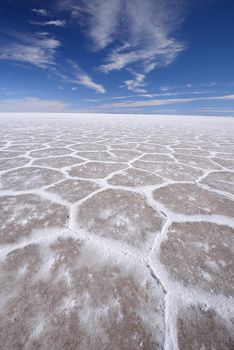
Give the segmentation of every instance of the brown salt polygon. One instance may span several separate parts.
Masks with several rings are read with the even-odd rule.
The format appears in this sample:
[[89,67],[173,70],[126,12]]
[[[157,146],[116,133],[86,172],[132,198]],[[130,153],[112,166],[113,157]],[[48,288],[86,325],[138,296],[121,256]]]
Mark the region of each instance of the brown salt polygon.
[[155,174],[133,168],[129,168],[129,169],[122,171],[122,172],[115,175],[110,179],[108,181],[109,184],[120,186],[129,186],[133,187],[142,186],[154,185],[161,184],[163,181],[162,177],[159,176]]
[[80,144],[74,144],[71,146],[69,147],[72,148],[73,150],[82,151],[99,151],[106,150],[106,146],[101,144],[91,143],[84,143]]
[[68,179],[48,188],[47,190],[51,192],[55,193],[61,197],[62,198],[72,203],[84,198],[93,192],[94,192],[100,188],[100,186],[91,181],[85,180],[80,180]]
[[207,185],[209,185],[208,186],[217,190],[222,191],[228,192],[234,195],[234,173],[230,172],[226,172],[222,171],[223,172],[214,172],[208,175],[200,182]]
[[90,160],[97,161],[113,161],[116,159],[111,154],[106,151],[83,151],[81,152],[77,152],[76,155]]
[[85,161],[84,160],[77,157],[70,156],[67,156],[63,157],[51,157],[39,159],[34,160],[33,165],[46,166],[44,167],[60,168],[67,167],[78,164],[79,164]]
[[112,150],[112,154],[114,155],[116,159],[115,161],[123,162],[127,162],[132,160],[141,155],[141,153],[137,151],[133,150]]
[[14,168],[23,166],[29,163],[30,159],[25,158],[21,157],[22,158],[10,158],[0,159],[0,171],[8,170]]
[[139,160],[135,160],[132,164],[134,167],[154,172],[163,177],[176,181],[193,181],[197,179],[203,174],[201,170],[182,164],[165,162],[147,162]]
[[185,223],[174,223],[169,227],[166,240],[162,242],[160,249],[160,259],[170,274],[172,278],[181,282],[186,286],[193,286],[204,289],[209,292],[218,294],[222,294],[230,296],[234,296],[234,279],[233,275],[234,263],[234,231],[231,227],[207,222],[189,222]]
[[109,163],[99,162],[88,162],[88,163],[78,166],[73,167],[72,169],[68,170],[69,175],[73,177],[92,178],[104,178],[112,173],[125,168],[127,164],[119,163],[115,163],[107,162]]
[[10,196],[2,196],[0,202],[0,225],[1,229],[0,234],[0,244],[5,244],[14,242],[17,240],[29,235],[33,230],[54,227],[62,227],[65,225],[68,218],[68,213],[65,206],[53,203],[38,196],[30,194],[24,194],[26,195]]
[[162,226],[163,220],[159,213],[148,204],[144,196],[133,192],[121,190],[108,189],[95,194],[93,197],[89,198],[81,205],[77,214],[77,223],[84,229],[94,234],[123,242],[135,247],[143,247],[147,242],[152,240],[156,232],[160,230]]
[[34,151],[30,152],[30,156],[34,158],[40,158],[52,156],[62,156],[73,152],[73,151],[67,148],[56,148],[51,147],[51,148],[44,149],[36,151]]
[[111,149],[133,149],[137,147],[137,143],[118,143],[116,144],[109,145],[111,146]]
[[39,188],[43,186],[48,185],[63,179],[63,175],[59,171],[38,167],[29,166],[31,167],[18,168],[18,169],[11,170],[1,175],[1,189],[8,190],[27,190]]
[[226,323],[226,320],[212,309],[205,306],[199,305],[193,305],[186,308],[184,307],[179,313],[177,321],[177,326],[178,342],[179,350],[200,350],[204,349],[211,350],[232,350],[234,343],[234,337]]
[[159,162],[173,162],[175,161],[172,156],[164,154],[158,153],[150,153],[141,157],[140,160],[144,161]]
[[25,155],[24,154],[24,152],[13,152],[12,150],[12,152],[5,150],[1,150],[0,153],[0,159],[5,158],[13,158],[21,156]]
[[204,169],[220,169],[220,167],[209,159],[204,157],[193,156],[187,155],[189,156],[175,154],[175,158],[181,163],[183,163],[191,166],[198,167]]
[[170,184],[164,187],[155,190],[153,193],[155,200],[159,201],[169,209],[174,212],[183,214],[188,215],[212,215],[210,214],[228,216],[232,217],[234,213],[234,202],[226,197],[217,193],[201,188],[194,184],[188,183],[179,183],[175,184]]
[[177,148],[175,149],[176,155],[181,155],[194,156],[205,157],[210,155],[210,153],[208,151],[197,148]]
[[166,154],[170,152],[166,147],[157,145],[144,143],[145,144],[142,144],[136,148],[136,150],[146,153],[166,153]]
[[26,152],[42,148],[44,148],[45,147],[41,144],[15,144],[13,145],[12,145],[8,147],[7,146],[7,151],[9,151],[20,152],[18,151]]
[[[7,349],[95,349],[99,350],[118,349],[162,349],[164,338],[164,311],[163,292],[161,286],[154,281],[146,269],[137,263],[133,268],[116,260],[109,259],[104,263],[98,260],[98,254],[96,263],[90,264],[86,257],[92,256],[95,261],[95,251],[83,248],[82,241],[66,238],[60,238],[49,247],[41,249],[39,245],[30,245],[12,252],[7,257],[1,267],[2,286],[0,294],[5,306],[1,309],[0,328],[0,349]],[[52,262],[48,270],[46,263],[49,258]],[[144,273],[139,280],[139,271],[145,269]],[[41,275],[41,271],[46,272],[46,276]]]

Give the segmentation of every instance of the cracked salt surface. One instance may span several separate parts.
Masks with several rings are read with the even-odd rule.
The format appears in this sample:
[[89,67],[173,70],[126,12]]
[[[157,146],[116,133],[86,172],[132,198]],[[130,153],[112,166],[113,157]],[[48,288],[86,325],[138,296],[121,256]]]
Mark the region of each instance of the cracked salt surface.
[[228,350],[234,348],[234,288],[233,272],[234,250],[233,157],[234,145],[233,140],[234,120],[230,118],[136,116],[104,115],[18,115],[0,115],[0,313],[0,349],[154,349],[177,350],[197,349]]

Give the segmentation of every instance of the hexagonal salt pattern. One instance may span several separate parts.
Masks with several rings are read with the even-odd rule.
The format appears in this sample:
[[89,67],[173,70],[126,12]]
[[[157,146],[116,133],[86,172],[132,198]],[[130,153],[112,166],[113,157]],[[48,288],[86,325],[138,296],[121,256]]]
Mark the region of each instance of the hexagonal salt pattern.
[[233,278],[234,260],[234,229],[230,227],[207,222],[189,222],[185,223],[173,223],[169,228],[167,234],[167,239],[162,242],[160,249],[160,259],[174,279],[181,281],[186,286],[194,286],[205,289],[209,292],[219,294],[225,294],[229,296],[234,296],[234,282]]
[[5,300],[1,311],[0,330],[1,334],[0,345],[1,349],[25,348],[30,349],[38,348],[49,349],[141,349],[162,349],[164,337],[164,293],[162,287],[152,279],[146,267],[132,261],[125,257],[116,256],[107,252],[95,252],[94,247],[87,245],[83,241],[68,236],[64,238],[59,238],[47,245],[45,238],[41,244],[32,244],[14,250],[7,255],[1,266],[1,274],[4,287],[0,292],[1,300]]
[[5,196],[1,197],[0,206],[0,225],[1,229],[0,234],[0,244],[5,243],[10,243],[29,235],[33,230],[38,229],[52,227],[62,227],[65,225],[68,218],[68,212],[65,206],[51,202],[33,194],[23,194],[25,195],[9,196]]
[[108,181],[109,184],[120,186],[126,186],[135,187],[139,186],[156,185],[162,183],[163,183],[163,178],[159,176],[148,172],[136,169],[130,168],[126,170],[125,170],[120,173],[115,175],[111,178]]
[[207,185],[212,188],[220,191],[224,191],[234,195],[234,173],[228,172],[213,172],[205,177],[201,182],[203,184]]
[[52,148],[44,149],[40,150],[31,152],[30,155],[34,158],[38,158],[52,156],[63,156],[67,154],[72,153],[72,150],[71,150],[67,148],[56,148],[50,147]]
[[193,181],[198,179],[202,175],[202,171],[199,169],[194,168],[186,165],[177,163],[159,162],[148,162],[140,160],[136,160],[136,161],[132,163],[132,166],[145,170],[147,170],[153,172],[170,180],[179,181]]
[[28,190],[37,188],[45,186],[63,179],[63,175],[59,172],[54,170],[44,168],[34,167],[26,167],[24,168],[19,168],[15,170],[12,170],[6,173],[1,176],[1,188],[7,190],[5,189],[16,190]]
[[10,158],[20,157],[18,156],[22,156],[25,154],[22,152],[16,152],[8,151],[0,150],[0,159],[4,158],[3,159],[7,158],[11,159]]
[[64,156],[62,157],[56,157],[44,158],[36,159],[33,163],[33,165],[40,166],[44,167],[42,166],[53,168],[59,168],[70,167],[70,166],[79,164],[85,161],[77,157],[71,156]]
[[177,162],[183,163],[188,165],[197,167],[203,169],[220,169],[220,166],[219,166],[210,160],[210,159],[203,157],[187,155],[175,155],[175,158],[179,161]]
[[68,179],[48,188],[47,190],[52,192],[60,196],[69,202],[75,202],[86,197],[100,188],[101,187],[93,182],[85,180],[78,180]]
[[162,227],[163,218],[147,203],[146,198],[139,194],[133,192],[120,190],[109,189],[99,193],[88,199],[80,206],[78,213],[77,220],[80,226],[92,233],[112,239],[123,242],[135,247],[142,247],[149,239],[151,243],[154,236]]
[[233,150],[234,119],[228,118],[201,118],[157,116],[86,115],[40,115],[0,115],[0,342],[0,349],[63,349],[76,350],[106,349],[224,350],[233,349],[233,264]]
[[232,217],[234,214],[234,202],[228,198],[220,194],[201,188],[194,184],[186,183],[180,184],[171,184],[167,186],[155,190],[153,194],[155,199],[159,201],[163,204],[168,208],[176,213],[180,213],[188,215],[193,215],[200,214],[207,215],[214,214],[228,216]]
[[10,158],[0,159],[0,171],[7,170],[14,168],[17,168],[26,165],[31,160],[23,157],[18,157],[20,158]]
[[70,170],[69,171],[69,175],[73,177],[90,178],[104,178],[116,171],[123,169],[126,167],[123,163],[112,163],[92,162],[88,162],[88,163],[75,167],[74,167]]

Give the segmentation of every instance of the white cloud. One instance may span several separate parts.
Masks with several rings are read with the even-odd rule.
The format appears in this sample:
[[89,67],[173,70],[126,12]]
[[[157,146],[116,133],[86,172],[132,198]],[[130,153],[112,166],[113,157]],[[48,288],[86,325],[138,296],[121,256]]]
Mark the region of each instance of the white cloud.
[[4,100],[0,101],[0,112],[64,112],[68,110],[68,106],[65,102],[57,100],[45,100],[37,98],[31,97],[25,97],[27,98],[19,99],[14,99]]
[[234,94],[230,94],[231,95],[220,96],[212,97],[209,99],[216,100],[234,100]]
[[223,100],[230,101],[234,100],[234,95],[225,95],[223,96],[209,96],[205,97],[187,98],[162,99],[153,99],[145,101],[140,100],[138,101],[127,101],[115,103],[108,104],[101,106],[100,107],[100,108],[109,107],[115,108],[119,108],[146,107],[168,105],[181,104],[196,101],[202,101]]
[[30,21],[31,24],[42,26],[51,26],[49,25],[60,27],[65,27],[66,25],[66,21],[64,20],[51,20],[49,21],[42,22],[36,21]]
[[[80,23],[86,26],[88,36],[92,39],[94,48],[98,50],[105,48],[115,42],[118,46],[108,54],[106,61],[101,67],[102,72],[109,72],[113,70],[120,70],[127,66],[140,63],[144,72],[147,73],[159,66],[164,66],[172,62],[180,51],[184,50],[184,45],[172,36],[174,32],[178,28],[184,18],[183,5],[184,1],[178,0],[110,0],[106,1],[100,0],[80,0],[78,8],[76,0],[59,0],[60,9],[70,9],[72,14],[77,18]],[[76,5],[76,11],[73,10]]]
[[176,42],[173,39],[171,42],[165,43],[158,46],[153,42],[147,47],[141,49],[135,50],[129,50],[121,49],[117,51],[113,50],[109,55],[106,60],[107,63],[101,65],[100,70],[106,73],[115,70],[120,70],[130,65],[135,64],[142,62],[144,67],[143,70],[145,73],[149,73],[153,66],[154,67],[165,66],[173,62],[178,53],[183,50],[183,45]]
[[79,20],[79,23],[84,24],[87,28],[87,32],[89,36],[92,40],[96,50],[104,48],[113,41],[113,39],[116,35],[116,31],[119,24],[119,14],[122,0],[110,0],[106,1],[100,0],[88,0],[90,1],[82,0],[79,1],[75,0],[57,0],[58,6],[60,10],[70,10],[72,16]]
[[89,76],[84,72],[80,72],[77,76],[76,80],[73,82],[82,85],[90,89],[92,89],[99,93],[104,94],[106,91],[102,85],[100,84],[95,83],[90,76]]
[[174,34],[179,28],[185,17],[185,6],[188,7],[185,0],[110,0],[106,1],[102,0],[57,0],[57,6],[59,11],[69,11],[73,21],[75,20],[83,27],[86,34],[91,40],[90,48],[94,51],[105,49],[110,49],[105,53],[105,57],[99,68],[100,72],[108,73],[112,71],[118,71],[127,68],[133,69],[139,76],[124,82],[124,86],[129,90],[139,92],[146,92],[145,88],[146,84],[143,81],[150,72],[160,67],[164,67],[173,62],[178,54],[185,49],[185,44],[178,40]]
[[111,104],[111,106],[115,108],[118,107],[146,107],[159,106],[172,104],[190,102],[194,100],[195,99],[189,98],[180,98],[176,99],[158,99],[143,101],[135,101],[115,103]]
[[97,83],[93,81],[93,80],[79,65],[74,62],[70,60],[68,60],[69,66],[67,70],[64,74],[54,69],[54,73],[60,77],[63,81],[73,84],[76,84],[84,86],[87,88],[94,90],[98,93],[104,94],[106,91],[103,85]]
[[124,81],[124,85],[128,90],[133,91],[137,93],[145,93],[146,91],[144,87],[147,85],[144,81],[145,77],[145,74],[132,72],[133,76],[134,74],[134,79]]
[[0,59],[29,63],[33,65],[37,66],[41,68],[45,68],[51,65],[54,65],[55,61],[54,60],[56,51],[60,45],[59,41],[50,35],[43,33],[42,34],[38,33],[33,35],[29,35],[20,33],[10,33],[10,39],[6,45],[1,46],[0,51]]
[[31,10],[33,12],[39,15],[44,16],[48,16],[49,15],[47,10],[45,9],[37,9],[35,8]]
[[95,83],[90,76],[78,67],[78,65],[75,65],[76,69],[76,77],[74,81],[72,82],[74,83],[82,85],[90,89],[92,89],[99,93],[104,94],[106,91],[104,87],[100,84]]

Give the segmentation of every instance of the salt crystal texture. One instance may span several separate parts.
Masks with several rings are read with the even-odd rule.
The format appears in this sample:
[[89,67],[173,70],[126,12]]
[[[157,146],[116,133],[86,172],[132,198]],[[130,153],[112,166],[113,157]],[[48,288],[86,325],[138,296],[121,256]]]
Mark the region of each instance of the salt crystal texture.
[[230,118],[126,115],[32,114],[2,114],[0,118],[0,234],[0,349],[15,349],[104,349],[229,350],[234,348],[233,264],[234,258],[234,200],[233,138],[234,120]]

